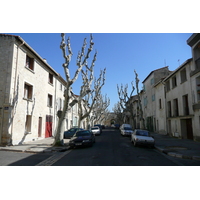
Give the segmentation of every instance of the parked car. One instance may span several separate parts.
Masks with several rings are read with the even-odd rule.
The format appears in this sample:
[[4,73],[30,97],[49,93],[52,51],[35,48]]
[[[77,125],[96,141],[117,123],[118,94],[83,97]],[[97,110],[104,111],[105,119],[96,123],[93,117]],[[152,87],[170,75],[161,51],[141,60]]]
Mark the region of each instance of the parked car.
[[132,126],[129,124],[122,124],[120,128],[121,134],[123,136],[131,136],[131,135],[133,132]]
[[87,130],[80,130],[82,131],[77,131],[70,140],[69,142],[69,146],[73,148],[73,147],[86,146],[92,146],[93,144],[94,142],[95,144],[95,137],[93,133],[91,132],[93,131]]
[[69,139],[78,131],[83,130],[85,129],[79,128],[73,128],[69,129],[69,130],[64,132],[64,139]]
[[114,127],[115,125],[115,129],[119,129],[120,128],[120,124],[115,124]]
[[98,126],[95,126],[91,128],[91,132],[92,131],[94,135],[100,135],[101,134],[100,129]]
[[97,124],[93,126],[98,126],[100,129],[100,133],[102,133],[102,128],[101,124]]
[[134,145],[135,146],[140,145],[144,145],[149,146],[153,148],[155,143],[155,141],[153,137],[151,137],[149,131],[145,130],[137,129],[131,134],[131,141]]

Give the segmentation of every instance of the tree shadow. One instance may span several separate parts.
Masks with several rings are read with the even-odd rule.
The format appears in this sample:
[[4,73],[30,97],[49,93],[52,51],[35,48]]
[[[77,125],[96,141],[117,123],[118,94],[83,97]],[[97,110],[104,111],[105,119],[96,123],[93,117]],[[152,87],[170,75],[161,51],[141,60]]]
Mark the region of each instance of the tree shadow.
[[[32,116],[33,116],[33,112],[35,107],[35,96],[33,99],[32,105],[31,112],[29,112],[29,105],[30,101],[28,99],[27,102],[27,114],[31,113],[29,114]],[[21,140],[18,144],[20,145],[21,143],[22,145],[25,140],[28,134],[29,136],[30,133],[26,131],[26,127],[25,127],[24,134]],[[26,124],[24,125],[26,126]]]

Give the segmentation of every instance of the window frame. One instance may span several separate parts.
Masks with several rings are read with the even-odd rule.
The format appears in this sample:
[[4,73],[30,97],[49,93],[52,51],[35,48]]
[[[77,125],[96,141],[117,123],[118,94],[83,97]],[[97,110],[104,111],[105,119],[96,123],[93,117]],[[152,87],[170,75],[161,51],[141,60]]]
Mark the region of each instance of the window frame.
[[49,73],[48,79],[48,83],[52,85],[53,85],[53,74]]
[[47,106],[49,107],[53,107],[53,95],[49,94],[47,96]]
[[[32,71],[34,71],[34,65],[35,61],[34,63],[34,58],[27,54],[26,53],[26,57],[25,68],[26,68]],[[28,60],[29,60],[29,61],[28,62]]]
[[26,82],[24,82],[24,94],[23,99],[27,100],[31,100],[32,102],[33,96],[33,85],[30,84]]
[[180,71],[180,75],[181,83],[183,83],[187,81],[187,75],[186,68],[185,68]]

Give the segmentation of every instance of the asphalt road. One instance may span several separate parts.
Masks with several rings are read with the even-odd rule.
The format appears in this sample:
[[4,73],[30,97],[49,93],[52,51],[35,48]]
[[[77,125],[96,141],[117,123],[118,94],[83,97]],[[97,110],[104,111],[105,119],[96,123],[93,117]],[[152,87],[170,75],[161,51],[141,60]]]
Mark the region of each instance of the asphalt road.
[[166,155],[154,149],[147,147],[134,147],[130,141],[130,138],[121,136],[119,130],[111,129],[104,129],[102,134],[100,136],[96,136],[96,142],[92,147],[88,147],[71,149],[67,151],[63,152],[51,153],[41,153],[37,154],[16,152],[0,151],[0,166],[200,166],[200,161],[196,161],[192,160],[176,158]]

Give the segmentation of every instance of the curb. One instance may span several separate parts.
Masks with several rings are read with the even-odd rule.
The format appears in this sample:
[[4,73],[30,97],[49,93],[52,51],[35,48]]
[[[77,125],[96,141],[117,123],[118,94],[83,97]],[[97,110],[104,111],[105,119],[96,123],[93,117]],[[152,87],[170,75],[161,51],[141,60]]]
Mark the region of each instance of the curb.
[[170,156],[179,158],[184,159],[198,160],[199,161],[200,160],[200,156],[190,156],[178,153],[173,152],[169,152],[162,148],[155,146],[156,149],[161,152]]
[[11,146],[11,148],[7,147],[9,148],[4,147],[0,148],[0,151],[7,151],[18,152],[33,153],[47,153],[58,152],[62,152],[67,151],[70,147],[68,146],[66,147],[50,147],[49,149],[49,147],[41,149],[41,148],[37,150],[37,146],[33,151],[31,148],[23,149],[14,149],[13,147],[13,150]]

